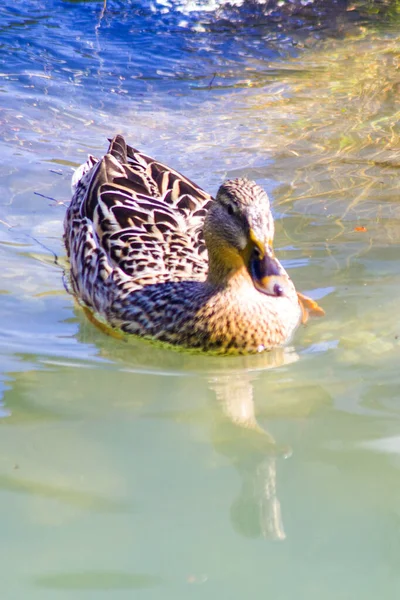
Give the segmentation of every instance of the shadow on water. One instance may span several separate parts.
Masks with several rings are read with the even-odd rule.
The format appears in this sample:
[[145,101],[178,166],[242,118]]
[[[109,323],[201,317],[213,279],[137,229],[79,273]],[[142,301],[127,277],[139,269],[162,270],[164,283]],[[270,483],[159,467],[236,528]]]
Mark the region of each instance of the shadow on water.
[[112,590],[116,591],[123,590],[137,590],[155,587],[160,585],[165,582],[162,577],[155,575],[140,573],[130,573],[122,571],[102,571],[68,572],[63,572],[58,574],[44,575],[36,578],[34,582],[37,586],[43,589],[62,590],[66,591],[69,590],[97,590],[101,591]]
[[[43,483],[25,479],[15,474],[14,476],[0,475],[0,490],[20,494],[26,494],[32,497],[37,496],[44,499],[55,500],[80,509],[103,512],[124,512],[132,509],[124,505],[124,503],[115,501],[102,496],[77,490],[68,489],[67,485],[65,487]],[[14,465],[14,469],[19,469],[18,465]]]

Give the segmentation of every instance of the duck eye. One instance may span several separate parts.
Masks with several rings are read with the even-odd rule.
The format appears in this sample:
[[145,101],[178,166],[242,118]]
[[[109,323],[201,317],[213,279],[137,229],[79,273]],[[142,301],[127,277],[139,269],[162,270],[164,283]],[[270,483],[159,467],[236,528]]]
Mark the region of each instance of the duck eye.
[[256,246],[253,248],[252,255],[253,260],[260,260],[261,258],[261,253],[260,249]]
[[227,205],[227,211],[230,216],[234,216],[235,212],[233,207],[229,202]]

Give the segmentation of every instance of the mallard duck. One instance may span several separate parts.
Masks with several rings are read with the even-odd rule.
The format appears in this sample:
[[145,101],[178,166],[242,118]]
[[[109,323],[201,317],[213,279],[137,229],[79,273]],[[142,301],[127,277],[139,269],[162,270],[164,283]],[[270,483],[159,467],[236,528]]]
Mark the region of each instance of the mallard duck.
[[65,243],[70,263],[70,285],[77,298],[110,326],[131,334],[186,347],[222,353],[251,353],[273,348],[288,341],[307,309],[318,313],[322,310],[310,299],[296,293],[294,285],[273,251],[274,225],[267,193],[254,182],[244,178],[231,179],[222,184],[214,199],[197,185],[174,170],[128,146],[120,134],[111,141],[107,154],[100,161],[91,156],[75,173],[73,179],[73,196],[65,217]]

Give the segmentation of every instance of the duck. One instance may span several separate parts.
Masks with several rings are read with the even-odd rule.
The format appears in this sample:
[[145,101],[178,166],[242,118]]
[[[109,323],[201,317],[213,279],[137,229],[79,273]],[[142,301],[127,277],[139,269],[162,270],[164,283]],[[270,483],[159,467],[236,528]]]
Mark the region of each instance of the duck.
[[64,219],[64,241],[69,262],[69,289],[84,307],[113,330],[188,349],[221,354],[246,354],[269,350],[287,343],[300,323],[305,321],[310,313],[320,315],[324,312],[314,300],[297,292],[292,281],[273,251],[274,222],[267,193],[255,182],[243,177],[227,180],[219,187],[215,198],[180,173],[128,145],[119,133],[110,142],[107,153],[99,160],[90,155],[85,163],[75,171],[72,182],[73,195]]

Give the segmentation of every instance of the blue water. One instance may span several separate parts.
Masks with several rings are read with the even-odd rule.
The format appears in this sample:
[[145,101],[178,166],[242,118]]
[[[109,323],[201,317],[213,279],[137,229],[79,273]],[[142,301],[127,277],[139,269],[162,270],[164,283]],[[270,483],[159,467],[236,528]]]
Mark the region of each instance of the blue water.
[[[212,28],[201,25],[201,19],[170,10],[165,14],[148,3],[108,1],[103,14],[101,2],[60,2],[48,2],[46,6],[36,2],[27,2],[21,7],[2,6],[0,16],[3,59],[6,63],[5,80],[13,82],[13,89],[25,97],[27,86],[34,84],[34,96],[38,99],[43,95],[65,99],[68,93],[68,105],[73,106],[87,99],[91,92],[90,106],[95,110],[107,109],[115,102],[120,103],[127,94],[137,105],[152,93],[189,95],[191,90],[204,89],[208,92],[211,81],[214,88],[232,86],[238,83],[248,56],[254,56],[262,60],[269,60],[290,52],[290,45],[284,49],[279,46],[277,36],[270,34],[271,42],[260,46],[260,35],[256,37],[250,25],[247,30],[239,23],[228,28],[225,22]],[[192,94],[192,98],[197,97],[200,103],[202,95]]]
[[[0,8],[0,456],[1,588],[4,599],[197,598],[262,597],[337,600],[398,598],[400,583],[397,566],[399,509],[399,328],[398,323],[400,211],[398,200],[398,26],[376,14],[369,19],[344,3],[292,3],[279,7],[260,2],[185,1],[133,2],[4,1]],[[160,349],[137,339],[125,344],[96,330],[64,288],[63,219],[73,170],[91,153],[100,155],[115,132],[123,132],[131,144],[164,161],[214,192],[225,176],[252,176],[269,191],[276,221],[276,250],[299,289],[318,299],[328,315],[299,329],[290,348],[259,356],[218,358]]]

